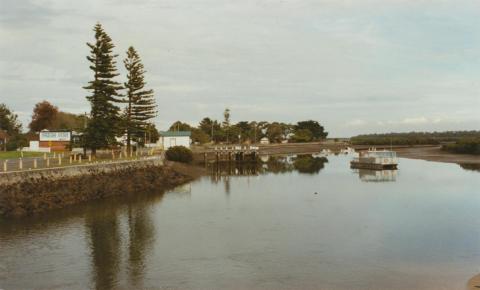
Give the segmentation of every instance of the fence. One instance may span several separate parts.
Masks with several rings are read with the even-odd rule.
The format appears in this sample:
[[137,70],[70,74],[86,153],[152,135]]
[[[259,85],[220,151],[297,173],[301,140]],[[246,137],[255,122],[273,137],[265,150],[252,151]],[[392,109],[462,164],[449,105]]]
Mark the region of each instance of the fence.
[[0,173],[3,173],[15,171],[23,171],[28,170],[75,166],[82,164],[102,163],[119,161],[132,160],[143,158],[157,154],[159,154],[152,149],[148,150],[138,150],[134,152],[118,151],[110,150],[112,151],[104,151],[94,156],[90,154],[70,153],[44,153],[43,156],[37,157],[30,157],[10,159],[0,160],[1,168]]

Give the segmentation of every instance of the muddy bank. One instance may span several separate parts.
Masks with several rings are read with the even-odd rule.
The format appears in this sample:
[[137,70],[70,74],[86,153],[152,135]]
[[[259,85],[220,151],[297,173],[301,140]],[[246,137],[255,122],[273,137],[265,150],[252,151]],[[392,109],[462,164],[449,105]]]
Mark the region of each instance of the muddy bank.
[[197,173],[188,172],[183,166],[172,163],[168,163],[164,165],[142,164],[129,164],[122,166],[117,166],[108,170],[98,169],[89,169],[88,173],[61,176],[57,174],[54,178],[48,175],[37,175],[18,182],[0,186],[0,217],[17,217],[38,214],[49,210],[61,208],[88,201],[105,198],[110,196],[134,194],[139,191],[146,193],[169,189],[190,181],[197,177]]
[[480,164],[480,155],[457,154],[451,153],[441,150],[441,146],[435,146],[433,147],[415,147],[399,148],[395,149],[399,157],[414,159],[420,159],[429,161],[444,162],[448,163],[469,164]]

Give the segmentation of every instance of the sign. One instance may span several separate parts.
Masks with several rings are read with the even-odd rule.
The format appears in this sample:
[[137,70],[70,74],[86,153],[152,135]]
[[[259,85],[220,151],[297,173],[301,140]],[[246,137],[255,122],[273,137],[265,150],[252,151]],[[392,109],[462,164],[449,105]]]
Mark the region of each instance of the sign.
[[71,139],[71,132],[57,132],[41,131],[40,134],[39,139],[40,137],[40,141],[68,141],[68,143]]

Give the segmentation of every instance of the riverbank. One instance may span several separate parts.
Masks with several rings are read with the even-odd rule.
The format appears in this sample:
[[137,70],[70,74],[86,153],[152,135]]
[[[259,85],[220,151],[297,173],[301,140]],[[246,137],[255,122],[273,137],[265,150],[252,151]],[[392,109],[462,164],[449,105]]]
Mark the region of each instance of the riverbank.
[[201,175],[201,170],[170,162],[163,163],[163,161],[155,159],[132,162],[126,162],[62,169],[57,169],[9,174],[2,174],[0,193],[0,217],[18,217],[42,213],[49,210],[61,208],[88,201],[106,198],[111,196],[135,194],[137,192],[156,192],[169,189],[188,182]]
[[450,163],[465,164],[480,164],[480,155],[459,154],[451,153],[441,150],[441,146],[420,146],[418,147],[411,147],[399,148],[395,149],[399,157],[413,159],[418,159],[430,161]]

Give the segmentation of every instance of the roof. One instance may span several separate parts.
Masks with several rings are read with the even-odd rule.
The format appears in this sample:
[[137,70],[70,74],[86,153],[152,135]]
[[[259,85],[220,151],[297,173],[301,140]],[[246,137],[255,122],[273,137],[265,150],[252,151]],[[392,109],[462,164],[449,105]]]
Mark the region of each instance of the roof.
[[191,131],[161,131],[160,134],[161,136],[166,137],[190,137],[191,135]]

